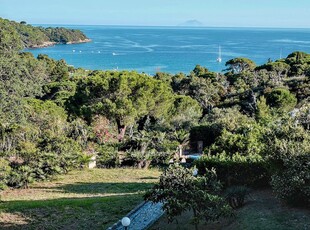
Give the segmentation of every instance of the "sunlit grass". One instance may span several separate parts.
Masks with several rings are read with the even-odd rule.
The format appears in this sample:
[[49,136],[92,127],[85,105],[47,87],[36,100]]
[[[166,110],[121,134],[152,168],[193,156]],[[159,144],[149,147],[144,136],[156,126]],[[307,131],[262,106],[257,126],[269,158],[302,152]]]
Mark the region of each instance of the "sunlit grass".
[[21,189],[10,191],[5,191],[2,195],[2,202],[0,205],[1,212],[0,217],[0,227],[6,229],[90,229],[104,229],[111,225],[137,205],[143,200],[142,196],[147,189],[151,188],[158,179],[160,172],[156,170],[116,169],[96,169],[92,170],[74,171],[66,175],[59,176],[55,181],[38,183],[32,184],[29,189]]

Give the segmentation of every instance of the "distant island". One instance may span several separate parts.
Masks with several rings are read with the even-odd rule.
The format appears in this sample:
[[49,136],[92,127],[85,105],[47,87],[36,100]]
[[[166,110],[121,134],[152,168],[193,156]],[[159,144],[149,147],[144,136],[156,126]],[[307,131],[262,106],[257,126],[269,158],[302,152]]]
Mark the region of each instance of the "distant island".
[[82,32],[80,30],[70,29],[59,27],[54,28],[50,27],[46,28],[42,27],[37,27],[27,24],[25,21],[19,22],[12,21],[5,19],[0,18],[1,31],[6,32],[11,34],[15,34],[21,40],[21,44],[22,48],[40,48],[45,47],[52,46],[56,44],[69,44],[90,42],[91,40]]
[[197,20],[189,20],[187,21],[186,21],[178,25],[178,26],[185,27],[199,27],[203,26],[203,23]]

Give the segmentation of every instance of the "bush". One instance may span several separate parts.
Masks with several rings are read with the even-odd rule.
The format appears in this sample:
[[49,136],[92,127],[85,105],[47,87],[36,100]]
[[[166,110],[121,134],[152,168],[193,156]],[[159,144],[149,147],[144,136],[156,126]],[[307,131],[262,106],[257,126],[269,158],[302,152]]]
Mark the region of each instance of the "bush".
[[9,162],[7,160],[3,159],[0,158],[0,191],[4,189],[6,186],[6,184],[10,174],[11,168],[9,165]]
[[[19,188],[22,187],[27,188],[29,183],[36,181],[40,181],[52,178],[55,175],[67,173],[71,169],[80,167],[79,159],[82,151],[80,146],[74,140],[61,136],[59,137],[46,137],[36,146],[30,142],[23,142],[19,147],[18,157],[10,162],[11,171],[4,182],[11,187],[15,187]],[[1,176],[1,163],[0,161],[0,178]]]
[[119,164],[118,151],[116,147],[112,145],[102,145],[101,147],[100,145],[97,149],[98,154],[96,162],[97,162],[97,167],[102,168],[111,168],[115,167]]
[[[80,166],[80,162],[78,161],[79,157],[82,153],[82,149],[80,145],[75,141],[71,139],[66,137],[61,136],[59,137],[46,137],[40,144],[41,150],[43,156],[46,156],[46,160],[48,157],[45,153],[51,153],[55,155],[51,158],[55,158],[58,162],[57,164],[61,169],[62,173],[67,173],[70,169],[77,168]],[[38,154],[38,158],[40,157]]]
[[310,133],[291,118],[282,118],[282,120],[278,121],[270,130],[267,134],[265,149],[264,151],[265,157],[268,161],[268,168],[271,175],[271,185],[275,193],[278,197],[291,204],[298,206],[303,205],[310,206]]
[[[271,183],[273,189],[277,196],[278,197],[288,202],[289,204],[299,206],[310,206],[310,143],[306,140],[301,141],[291,140],[280,140],[276,139],[274,144],[270,145],[269,154],[271,172],[273,173]],[[304,137],[306,138],[306,134]]]
[[270,105],[272,107],[274,107],[284,111],[288,111],[294,108],[297,102],[297,101],[296,97],[292,94],[291,94],[289,90],[284,88],[277,88],[266,94],[267,104]]
[[20,188],[28,188],[28,185],[33,182],[34,182],[35,174],[32,168],[26,165],[23,165],[13,169],[9,177],[8,182],[7,184],[11,187]]
[[163,209],[166,211],[169,221],[172,221],[175,217],[180,215],[186,211],[193,211],[194,217],[191,221],[195,224],[197,230],[197,224],[202,220],[207,222],[210,221],[214,221],[221,217],[229,216],[232,213],[230,208],[223,198],[218,195],[221,188],[221,184],[217,179],[215,170],[207,170],[203,176],[194,176],[194,170],[182,167],[182,166],[176,164],[171,166],[161,175],[159,184],[155,185],[154,188],[145,195],[145,199],[154,202],[164,202]]
[[284,161],[284,169],[273,175],[272,178],[271,184],[278,197],[285,200],[290,204],[300,206],[306,206],[310,207],[310,155],[306,155],[302,156],[291,157]]
[[210,169],[214,168],[217,172],[218,179],[226,186],[237,185],[244,185],[258,187],[267,186],[270,180],[270,177],[266,167],[266,161],[262,159],[259,155],[241,156],[238,154],[231,156],[224,154],[220,154],[216,155],[206,155],[194,162],[200,173],[205,173],[206,169]]
[[59,174],[66,173],[68,170],[67,166],[61,162],[66,159],[54,152],[41,152],[37,154],[36,159],[30,162],[28,162],[28,166],[31,167],[32,173],[33,171],[33,176],[35,180],[45,180],[54,176],[55,175]]
[[238,208],[243,206],[244,204],[244,199],[249,195],[250,191],[247,187],[243,186],[231,186],[233,187],[229,187],[225,192],[226,199],[232,208]]

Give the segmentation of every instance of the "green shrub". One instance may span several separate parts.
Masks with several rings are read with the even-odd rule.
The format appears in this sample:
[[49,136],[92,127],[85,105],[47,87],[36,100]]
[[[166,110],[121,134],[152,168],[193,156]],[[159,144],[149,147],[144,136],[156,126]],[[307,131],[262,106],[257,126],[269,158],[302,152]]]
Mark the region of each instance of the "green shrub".
[[96,161],[97,167],[102,168],[111,168],[115,167],[119,164],[118,151],[116,147],[112,145],[102,145],[97,148],[98,155]]
[[295,95],[291,94],[289,90],[284,88],[277,88],[266,94],[267,104],[273,107],[277,108],[283,111],[288,111],[294,108],[297,102]]
[[9,166],[9,162],[7,160],[0,158],[0,191],[4,189],[6,186],[7,181],[9,177],[11,171],[11,167]]
[[243,186],[233,186],[226,189],[225,194],[226,199],[232,208],[238,208],[243,206],[244,205],[244,201],[247,195],[248,196],[250,194],[250,190],[247,187]]
[[[75,141],[71,139],[66,137],[61,136],[59,137],[47,137],[44,141],[40,143],[41,151],[42,152],[54,153],[54,158],[57,159],[58,165],[61,169],[62,173],[67,173],[70,169],[77,168],[80,166],[80,162],[78,161],[79,157],[82,153],[82,149],[80,145]],[[38,155],[39,159],[40,155]]]
[[270,178],[269,174],[266,168],[266,162],[263,158],[258,155],[242,156],[238,154],[231,156],[224,154],[220,154],[216,155],[206,155],[194,162],[200,173],[205,173],[206,169],[210,169],[215,168],[217,172],[218,179],[226,186],[237,185],[244,185],[258,187],[264,186],[268,185]]
[[289,204],[301,206],[306,206],[310,207],[310,155],[302,155],[304,156],[299,156],[287,158],[284,162],[283,167],[284,165],[284,169],[276,173],[272,177],[271,184],[277,196],[278,197],[287,201]]
[[24,142],[18,153],[20,161],[12,161],[10,165],[12,169],[9,176],[7,180],[7,184],[12,187],[28,187],[28,184],[34,181],[38,181],[45,180],[51,178],[56,175],[61,174],[67,173],[71,169],[80,167],[79,157],[81,154],[81,149],[79,145],[71,139],[64,137],[53,137],[51,138],[45,137],[45,139],[40,142],[36,149],[33,147],[32,143]]
[[309,206],[310,204],[310,142],[306,139],[307,135],[304,135],[305,140],[289,140],[285,139],[283,140],[275,139],[274,143],[270,145],[269,149],[269,153],[270,169],[272,173],[272,177],[271,184],[274,191],[278,197],[284,200],[293,205],[298,206],[302,205]]
[[21,188],[28,188],[28,185],[33,182],[34,182],[35,178],[35,173],[34,173],[32,168],[26,165],[22,165],[14,169],[11,173],[8,180],[8,184],[10,187]]
[[217,180],[215,169],[207,170],[203,176],[195,175],[194,170],[192,169],[185,168],[177,164],[171,166],[161,175],[159,183],[154,186],[155,187],[145,195],[145,199],[154,202],[160,202],[164,203],[163,208],[166,211],[169,221],[172,221],[175,217],[180,215],[186,211],[193,211],[194,215],[191,222],[196,225],[197,230],[197,224],[202,221],[208,222],[209,221],[214,221],[222,217],[228,217],[231,213],[231,209],[222,197],[218,196],[221,189],[221,183]]
[[29,166],[31,167],[33,172],[35,176],[33,177],[37,180],[45,180],[54,176],[54,175],[61,174],[67,172],[68,169],[66,167],[62,167],[64,166],[62,161],[63,157],[59,156],[57,153],[53,152],[40,152],[37,156],[35,161],[29,162]]
[[81,168],[87,168],[89,163],[93,160],[92,159],[93,155],[91,154],[84,153],[80,155],[79,154],[78,161],[79,163]]

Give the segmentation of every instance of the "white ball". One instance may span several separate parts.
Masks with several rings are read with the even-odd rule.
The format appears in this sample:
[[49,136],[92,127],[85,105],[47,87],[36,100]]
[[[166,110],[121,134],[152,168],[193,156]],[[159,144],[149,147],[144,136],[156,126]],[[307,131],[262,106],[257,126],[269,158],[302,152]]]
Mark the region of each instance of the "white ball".
[[124,227],[128,227],[129,226],[131,222],[130,218],[126,217],[125,217],[123,218],[122,218],[121,222]]

